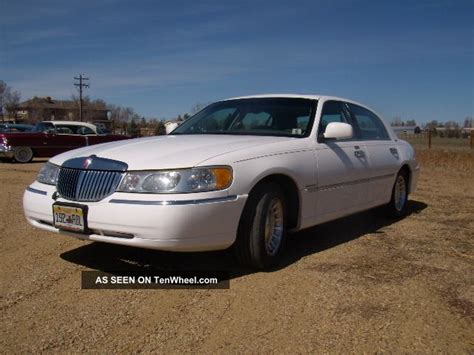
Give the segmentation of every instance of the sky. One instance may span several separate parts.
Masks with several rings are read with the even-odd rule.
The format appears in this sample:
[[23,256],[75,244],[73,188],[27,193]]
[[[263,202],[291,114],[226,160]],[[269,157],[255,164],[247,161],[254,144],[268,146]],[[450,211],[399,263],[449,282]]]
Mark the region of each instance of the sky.
[[90,88],[85,91],[92,99],[103,99],[108,103],[132,107],[140,116],[170,118],[191,111],[196,104],[204,104],[234,96],[268,93],[294,93],[335,95],[361,102],[373,108],[388,120],[393,118],[414,119],[419,123],[433,120],[462,122],[466,116],[474,115],[474,0],[360,1],[356,0],[268,1],[252,0],[217,1],[103,0],[0,0],[0,79],[22,94],[23,101],[35,96],[49,96],[59,99],[68,99],[77,92],[73,85],[73,77],[82,73],[90,78]]

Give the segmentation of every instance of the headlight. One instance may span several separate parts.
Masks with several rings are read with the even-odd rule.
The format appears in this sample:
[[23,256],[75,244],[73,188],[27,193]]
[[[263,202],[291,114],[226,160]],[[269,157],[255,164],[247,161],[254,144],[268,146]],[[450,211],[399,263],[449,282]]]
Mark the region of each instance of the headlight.
[[231,167],[206,167],[204,168],[199,168],[164,171],[142,171],[126,173],[121,182],[117,190],[119,192],[150,193],[185,193],[211,191],[221,190],[230,186],[233,179]]
[[55,165],[51,163],[48,162],[43,165],[38,174],[37,179],[38,182],[50,185],[56,185],[60,169],[59,166]]

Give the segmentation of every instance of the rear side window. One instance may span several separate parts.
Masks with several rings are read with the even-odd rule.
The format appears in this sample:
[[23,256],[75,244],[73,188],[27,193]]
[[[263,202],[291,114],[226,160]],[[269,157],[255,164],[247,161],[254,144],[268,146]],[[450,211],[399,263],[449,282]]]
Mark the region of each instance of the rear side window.
[[59,134],[76,134],[74,127],[61,125],[56,125],[56,132]]
[[360,136],[362,140],[388,140],[389,136],[384,125],[379,117],[372,112],[362,107],[353,104],[349,104],[354,120],[359,132],[359,136]]
[[91,128],[84,126],[80,126],[77,131],[78,134],[85,135],[94,135],[95,133]]

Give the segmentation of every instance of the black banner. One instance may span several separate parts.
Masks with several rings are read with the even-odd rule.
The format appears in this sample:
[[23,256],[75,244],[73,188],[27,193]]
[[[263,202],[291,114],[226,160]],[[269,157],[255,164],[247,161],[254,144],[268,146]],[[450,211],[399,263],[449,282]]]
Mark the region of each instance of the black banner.
[[225,271],[161,271],[147,272],[125,271],[112,271],[108,272],[98,271],[82,271],[81,282],[82,289],[229,289],[229,272]]

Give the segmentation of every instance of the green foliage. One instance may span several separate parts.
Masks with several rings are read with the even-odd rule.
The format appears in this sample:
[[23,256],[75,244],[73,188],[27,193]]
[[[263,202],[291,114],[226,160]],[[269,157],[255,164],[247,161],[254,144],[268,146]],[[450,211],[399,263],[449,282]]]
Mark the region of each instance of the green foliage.
[[132,119],[129,124],[128,127],[128,132],[131,136],[135,137],[139,136],[139,128],[135,120],[136,119]]
[[165,135],[166,133],[166,128],[163,122],[161,120],[157,122],[155,126],[155,130],[154,131],[155,135]]

